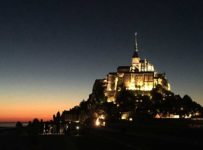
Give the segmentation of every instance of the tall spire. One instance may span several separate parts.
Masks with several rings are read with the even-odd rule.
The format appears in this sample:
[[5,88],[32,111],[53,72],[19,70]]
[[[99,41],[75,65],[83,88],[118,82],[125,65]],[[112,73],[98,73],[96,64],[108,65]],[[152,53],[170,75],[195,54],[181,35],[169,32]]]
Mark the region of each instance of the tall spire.
[[135,37],[134,49],[133,56],[131,57],[135,58],[139,57],[138,52],[138,48],[137,37],[137,33],[136,31],[134,35]]
[[138,52],[138,48],[137,37],[137,32],[135,32],[134,36],[135,34],[135,43],[134,47],[136,52]]

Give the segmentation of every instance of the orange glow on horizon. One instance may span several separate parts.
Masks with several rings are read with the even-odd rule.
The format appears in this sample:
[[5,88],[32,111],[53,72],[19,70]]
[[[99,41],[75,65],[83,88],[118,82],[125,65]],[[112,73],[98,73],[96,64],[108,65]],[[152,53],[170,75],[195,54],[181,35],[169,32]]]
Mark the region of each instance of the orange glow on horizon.
[[[57,113],[59,111],[61,114],[63,110],[66,110],[72,107],[61,106],[60,109],[56,106],[54,106],[47,108],[46,109],[46,105],[44,108],[40,108],[42,109],[36,108],[28,107],[24,109],[22,105],[22,108],[15,108],[15,110],[11,108],[3,111],[1,107],[0,122],[14,122],[19,121],[26,122],[31,121],[35,118],[39,119],[39,120],[43,119],[43,121],[47,121],[52,120],[53,115]],[[7,112],[10,111],[12,112]]]
[[35,80],[35,78],[26,78],[26,76],[22,78],[10,79],[2,79],[0,90],[0,122],[13,122],[20,121],[24,122],[31,121],[35,118],[46,120],[51,120],[54,114],[56,114],[59,110],[61,114],[65,110],[67,110],[79,104],[79,103],[86,95],[88,89],[82,88],[80,85],[81,89],[80,92],[75,92],[79,90],[78,89],[77,83],[68,82],[63,80],[58,79],[58,78],[50,81],[50,78]]
[[39,100],[38,102],[34,102],[30,104],[29,102],[20,103],[16,104],[17,103],[9,104],[7,102],[6,106],[4,103],[4,106],[0,106],[0,122],[14,122],[18,121],[25,122],[31,121],[35,118],[39,119],[39,120],[43,119],[43,121],[47,121],[52,120],[53,115],[60,111],[61,114],[63,111],[73,107],[79,103],[75,101],[64,102],[62,101],[54,101],[50,102],[43,101],[39,103]]

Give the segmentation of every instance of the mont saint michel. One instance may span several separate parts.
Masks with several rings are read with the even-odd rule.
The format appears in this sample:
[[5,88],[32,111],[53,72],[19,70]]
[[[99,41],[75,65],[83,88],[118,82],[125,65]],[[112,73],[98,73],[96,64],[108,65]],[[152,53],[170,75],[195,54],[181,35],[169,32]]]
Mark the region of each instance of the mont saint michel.
[[203,0],[178,0],[174,1],[154,0],[53,0],[1,0],[0,7],[0,150],[113,150],[194,150],[203,150],[203,68]]
[[99,126],[106,126],[106,120],[127,120],[131,121],[136,120],[141,117],[147,118],[162,119],[166,118],[170,119],[182,119],[201,118],[203,114],[202,106],[192,100],[188,95],[182,97],[173,93],[171,89],[170,84],[166,76],[166,73],[161,73],[157,72],[155,68],[148,59],[142,59],[139,57],[138,44],[137,33],[135,33],[134,48],[131,60],[131,66],[119,66],[116,72],[112,72],[108,73],[104,79],[96,79],[91,93],[86,101],[84,99],[79,105],[69,110],[65,110],[62,114],[62,118],[64,122],[73,121],[85,122],[88,121],[94,122]]

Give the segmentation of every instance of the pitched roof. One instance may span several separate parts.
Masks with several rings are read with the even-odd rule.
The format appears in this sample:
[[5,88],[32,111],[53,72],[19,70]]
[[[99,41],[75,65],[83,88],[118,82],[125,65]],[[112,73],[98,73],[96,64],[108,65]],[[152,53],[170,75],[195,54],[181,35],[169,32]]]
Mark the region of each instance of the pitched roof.
[[117,72],[129,72],[130,68],[130,66],[120,66],[117,68]]

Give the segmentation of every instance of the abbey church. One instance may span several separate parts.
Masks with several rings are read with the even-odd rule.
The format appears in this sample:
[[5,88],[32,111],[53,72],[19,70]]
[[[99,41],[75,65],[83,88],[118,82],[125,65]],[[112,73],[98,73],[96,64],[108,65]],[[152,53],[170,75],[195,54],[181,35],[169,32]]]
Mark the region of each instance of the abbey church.
[[157,86],[158,85],[159,85],[164,89],[168,91],[170,91],[170,85],[168,82],[164,73],[157,73],[154,68],[154,67],[148,60],[144,59],[144,60],[139,57],[138,50],[137,40],[137,36],[135,33],[135,49],[132,56],[131,65],[129,66],[120,66],[117,68],[117,72],[112,72],[108,73],[106,78],[101,80],[99,80],[103,83],[105,90],[104,89],[106,98],[107,96],[107,101],[110,102],[114,102],[117,94],[122,88],[133,91],[135,95],[149,95],[151,90]]
[[[187,95],[182,98],[178,95],[174,95],[170,88],[170,85],[166,77],[165,73],[158,73],[155,69],[153,65],[146,59],[141,59],[139,55],[137,40],[137,34],[135,34],[135,48],[131,60],[131,64],[128,66],[119,66],[116,72],[112,72],[108,73],[104,79],[97,79],[94,84],[92,92],[89,96],[88,101],[82,101],[79,106],[74,107],[68,111],[64,111],[62,116],[64,121],[77,121],[84,122],[87,120],[92,118],[96,126],[105,126],[105,118],[117,119],[133,121],[135,117],[164,118],[186,118],[199,117],[203,114],[201,105],[198,104],[192,101],[192,99]],[[124,93],[127,93],[131,95],[120,96]],[[104,103],[107,101],[108,103]]]

